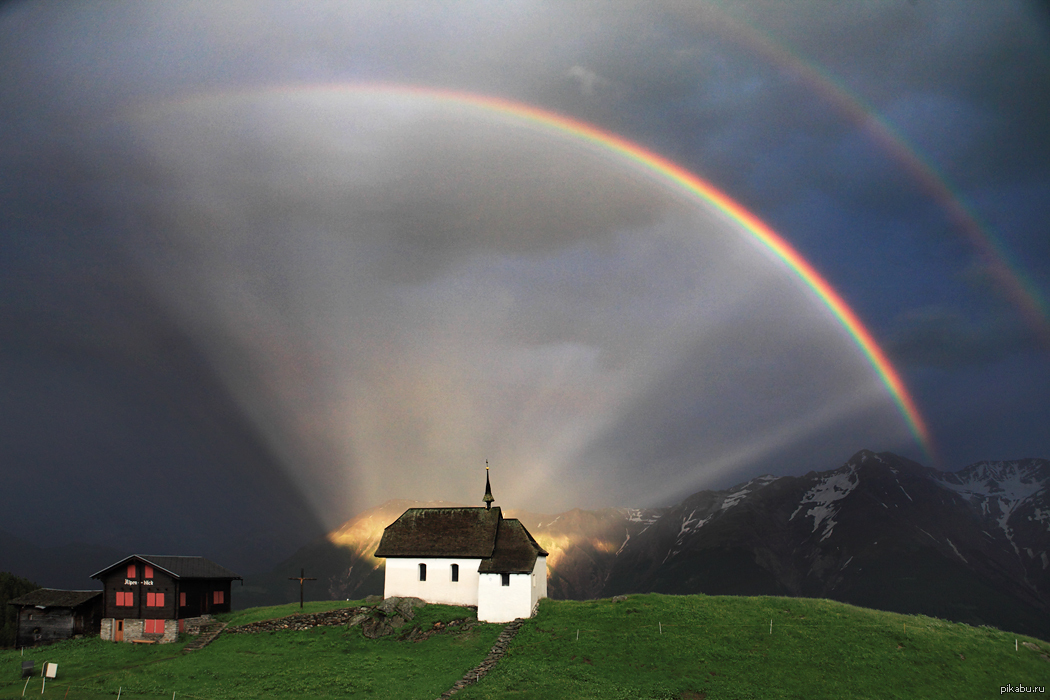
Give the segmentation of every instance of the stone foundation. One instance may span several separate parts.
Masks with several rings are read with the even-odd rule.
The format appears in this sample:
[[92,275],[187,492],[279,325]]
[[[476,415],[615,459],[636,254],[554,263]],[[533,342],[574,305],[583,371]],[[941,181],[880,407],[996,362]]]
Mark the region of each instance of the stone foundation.
[[[124,619],[123,634],[123,641],[128,643],[138,640],[151,640],[162,644],[171,643],[177,641],[179,632],[177,620],[165,620],[163,634],[144,634],[144,619]],[[113,641],[115,620],[111,618],[105,618],[101,621],[100,638],[109,641]]]
[[210,614],[205,614],[198,617],[186,618],[182,620],[185,633],[193,635],[199,635],[201,630],[200,628],[205,625],[214,622],[214,617]]

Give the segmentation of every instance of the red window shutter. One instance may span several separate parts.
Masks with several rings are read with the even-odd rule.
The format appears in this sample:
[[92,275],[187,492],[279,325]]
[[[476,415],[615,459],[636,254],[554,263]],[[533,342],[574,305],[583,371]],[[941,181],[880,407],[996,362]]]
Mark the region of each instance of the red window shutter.
[[147,634],[153,633],[153,620],[148,619],[144,621],[144,626],[143,631]]
[[156,594],[156,605],[159,607],[163,607],[165,603],[164,604],[165,594],[162,592]]
[[224,604],[224,591],[213,591],[213,604]]
[[179,597],[179,601],[180,607],[186,607],[187,604],[186,599],[186,592],[180,592]]
[[127,578],[132,579],[136,579],[136,568],[135,564],[129,564],[127,568]]
[[115,605],[123,607],[124,603],[124,593],[121,591],[117,591],[115,594]]
[[130,607],[134,605],[134,596],[133,592],[125,592],[125,605]]
[[155,607],[155,593],[151,592],[147,592],[147,607]]
[[153,578],[154,574],[152,566],[144,565],[144,578],[151,579]]

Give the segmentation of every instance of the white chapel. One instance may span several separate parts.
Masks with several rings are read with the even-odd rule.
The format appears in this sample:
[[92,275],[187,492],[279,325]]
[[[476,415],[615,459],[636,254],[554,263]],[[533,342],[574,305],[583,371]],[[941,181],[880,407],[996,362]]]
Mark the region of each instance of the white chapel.
[[417,597],[431,603],[477,606],[479,621],[498,623],[533,616],[540,599],[547,597],[546,553],[518,519],[503,518],[500,507],[492,507],[493,498],[486,464],[485,507],[427,508],[410,508],[385,529],[375,556],[386,559],[384,586],[384,597]]

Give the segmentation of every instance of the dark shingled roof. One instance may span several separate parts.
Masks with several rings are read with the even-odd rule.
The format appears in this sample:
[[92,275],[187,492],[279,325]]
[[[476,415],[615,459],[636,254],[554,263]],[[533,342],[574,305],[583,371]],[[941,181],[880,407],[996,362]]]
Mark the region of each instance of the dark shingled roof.
[[482,561],[478,569],[479,573],[532,573],[538,555],[547,556],[547,552],[539,545],[518,519],[503,519],[500,524],[494,551],[491,557]]
[[482,508],[459,507],[455,508],[412,508],[407,510],[393,523],[385,528],[379,547],[375,553],[375,557],[459,557],[486,558],[492,555],[495,545],[497,532],[502,515],[499,506],[490,509]]
[[140,555],[132,555],[107,567],[92,575],[94,579],[118,567],[125,565],[133,560],[138,560],[164,571],[177,579],[219,579],[244,580],[239,575],[203,557],[197,556]]
[[74,608],[90,601],[94,598],[102,595],[103,591],[99,590],[91,591],[75,591],[41,588],[9,601],[9,605],[24,606],[30,606],[46,608]]

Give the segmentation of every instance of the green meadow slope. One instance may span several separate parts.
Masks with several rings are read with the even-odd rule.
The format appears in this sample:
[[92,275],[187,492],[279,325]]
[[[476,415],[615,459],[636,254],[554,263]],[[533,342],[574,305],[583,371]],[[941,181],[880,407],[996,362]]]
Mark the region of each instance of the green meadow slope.
[[[747,698],[972,698],[999,696],[1002,686],[1050,686],[1050,645],[1045,641],[923,617],[880,612],[824,600],[765,597],[668,596],[651,594],[593,601],[543,601],[536,617],[527,621],[498,665],[477,684],[456,694],[457,700],[484,698],[676,698],[680,700]],[[93,699],[117,697],[132,700],[171,698],[374,698],[435,699],[484,658],[503,626],[479,625],[469,630],[436,634],[421,642],[363,638],[359,628],[332,627],[245,635],[223,635],[204,650],[183,654],[181,644],[162,646],[114,644],[94,639],[74,640],[35,650],[0,652],[0,698],[41,696],[40,667],[46,661],[59,663],[59,677],[45,686],[44,697]],[[468,609],[434,605],[419,610],[404,632],[473,615]],[[228,616],[232,625],[298,613],[296,605],[241,611]],[[37,675],[26,688],[18,678],[22,658],[36,661]],[[308,603],[307,613],[356,603]]]

